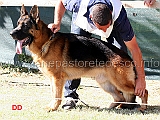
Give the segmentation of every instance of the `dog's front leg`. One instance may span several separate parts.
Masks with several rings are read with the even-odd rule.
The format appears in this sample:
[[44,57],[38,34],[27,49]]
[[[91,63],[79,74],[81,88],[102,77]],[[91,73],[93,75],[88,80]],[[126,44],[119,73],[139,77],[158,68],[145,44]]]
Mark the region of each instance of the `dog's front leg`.
[[54,77],[54,78],[51,79],[51,90],[53,98],[51,99],[53,99],[47,107],[47,111],[49,112],[57,110],[60,104],[61,104],[62,98],[62,92],[64,84],[64,83],[63,79],[58,79]]

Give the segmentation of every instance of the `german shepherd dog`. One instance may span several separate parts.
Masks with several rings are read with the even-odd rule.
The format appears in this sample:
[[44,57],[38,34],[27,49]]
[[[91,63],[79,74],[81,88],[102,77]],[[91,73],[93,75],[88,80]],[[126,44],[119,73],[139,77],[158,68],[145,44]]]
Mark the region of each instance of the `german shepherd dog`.
[[[19,18],[17,27],[10,33],[13,39],[17,40],[17,45],[16,49],[18,54],[22,53],[22,47],[27,46],[31,52],[34,61],[43,73],[50,78],[51,82],[51,86],[53,94],[53,98],[51,102],[48,107],[48,111],[56,111],[60,104],[61,104],[63,88],[66,81],[83,77],[94,77],[102,89],[112,95],[114,99],[114,102],[110,104],[109,108],[114,108],[120,106],[123,108],[133,108],[136,104],[122,104],[119,102],[124,102],[135,103],[136,96],[134,94],[135,86],[136,72],[134,64],[132,59],[126,53],[112,45],[108,43],[95,38],[90,37],[90,38],[79,35],[68,33],[62,33],[58,32],[54,34],[52,32],[43,21],[40,20],[38,7],[35,5],[32,7],[29,14],[28,13],[22,4],[20,18]],[[144,110],[147,108],[148,91],[146,89],[145,96],[141,98],[143,103],[140,108]]]

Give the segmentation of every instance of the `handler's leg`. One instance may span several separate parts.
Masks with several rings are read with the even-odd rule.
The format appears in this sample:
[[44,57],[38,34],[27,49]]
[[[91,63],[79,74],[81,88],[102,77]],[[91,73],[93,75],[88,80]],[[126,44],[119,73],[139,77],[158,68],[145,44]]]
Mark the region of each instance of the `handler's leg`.
[[[66,99],[66,103],[61,107],[64,109],[71,109],[75,108],[77,101],[78,103],[78,98],[79,96],[76,92],[77,89],[80,84],[80,79],[75,79],[77,80],[70,80],[66,81],[65,86],[64,92],[64,96]],[[71,29],[71,33],[77,34],[89,37],[91,36],[91,33],[85,31],[74,24],[74,21],[77,15],[78,14],[74,13],[72,15]]]
[[76,103],[78,102],[78,98],[79,96],[76,92],[77,89],[80,84],[80,80],[82,79],[78,79],[74,80],[70,80],[66,81],[65,86],[64,96],[66,99],[66,103],[61,107],[64,109],[69,110],[67,109],[72,109],[76,107]]

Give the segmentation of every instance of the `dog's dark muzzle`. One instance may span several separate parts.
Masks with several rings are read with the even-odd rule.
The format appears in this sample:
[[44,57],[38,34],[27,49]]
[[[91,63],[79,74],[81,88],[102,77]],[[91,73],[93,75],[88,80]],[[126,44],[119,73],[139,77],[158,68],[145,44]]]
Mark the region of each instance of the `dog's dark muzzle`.
[[13,39],[18,40],[22,40],[27,37],[29,36],[29,35],[25,33],[21,30],[17,28],[14,29],[14,30],[10,32],[10,36],[11,35]]
[[[31,43],[32,41],[32,35],[28,34],[24,32],[18,27],[16,28],[12,31],[10,32],[10,36],[11,35],[13,39],[20,41],[25,41],[23,42],[23,46],[25,46]],[[24,40],[24,39],[25,39],[26,40]]]
[[13,39],[17,40],[16,50],[17,54],[21,54],[22,52],[22,48],[25,46],[30,45],[33,39],[32,35],[24,33],[24,32],[16,28],[14,30],[10,32],[10,36],[11,35]]

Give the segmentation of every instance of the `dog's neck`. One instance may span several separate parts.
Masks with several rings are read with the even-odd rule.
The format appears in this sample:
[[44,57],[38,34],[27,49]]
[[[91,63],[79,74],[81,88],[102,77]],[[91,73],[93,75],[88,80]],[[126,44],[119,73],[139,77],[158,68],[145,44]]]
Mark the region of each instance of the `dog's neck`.
[[36,30],[34,39],[32,43],[29,47],[29,49],[32,53],[38,55],[36,56],[41,57],[42,46],[48,42],[49,41],[50,41],[51,36],[52,38],[53,33],[47,26],[43,21],[39,21],[38,26],[40,27],[38,28],[40,29]]

